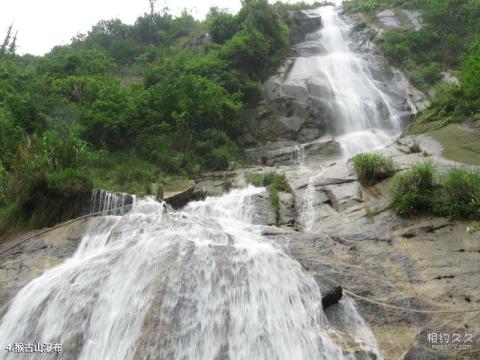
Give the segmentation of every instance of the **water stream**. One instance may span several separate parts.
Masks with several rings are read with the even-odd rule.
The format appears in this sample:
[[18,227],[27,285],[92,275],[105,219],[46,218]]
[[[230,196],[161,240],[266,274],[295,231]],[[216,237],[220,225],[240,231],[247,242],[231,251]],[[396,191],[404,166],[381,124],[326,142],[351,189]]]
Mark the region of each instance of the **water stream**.
[[[0,325],[0,345],[4,347],[11,343],[35,342],[63,344],[63,353],[66,358],[91,360],[146,359],[346,359],[336,340],[346,336],[330,325],[321,307],[321,295],[317,284],[279,245],[261,235],[261,226],[252,224],[256,209],[252,197],[266,189],[249,187],[219,197],[191,203],[181,212],[170,210],[163,204],[150,199],[137,200],[128,214],[93,218],[74,256],[30,282],[14,298]],[[350,335],[364,350],[374,354],[378,352],[374,337],[353,306],[346,299],[338,314],[352,330]],[[50,353],[35,353],[25,357],[31,359],[51,359]],[[1,359],[17,359],[19,354],[1,352]]]
[[402,122],[399,112],[392,104],[392,99],[382,89],[379,83],[373,77],[371,67],[374,61],[369,53],[361,54],[354,51],[354,44],[350,38],[352,25],[343,20],[339,13],[339,9],[332,6],[326,6],[316,10],[308,11],[313,16],[321,15],[322,23],[321,29],[308,35],[305,43],[299,44],[299,48],[316,48],[318,53],[312,55],[310,51],[295,58],[294,64],[285,82],[288,85],[300,85],[313,91],[313,97],[318,99],[333,117],[331,125],[331,131],[341,146],[345,156],[350,157],[360,152],[369,151],[380,148],[391,142],[401,130]]
[[[254,224],[256,210],[254,197],[266,189],[247,187],[221,196],[191,203],[181,211],[174,211],[152,199],[129,199],[100,192],[93,193],[93,212],[133,203],[128,211],[90,219],[87,231],[73,257],[30,282],[17,293],[0,323],[0,346],[18,342],[61,343],[63,358],[89,360],[156,359],[254,359],[259,360],[354,359],[356,355],[342,346],[352,341],[371,358],[381,358],[375,338],[349,298],[344,298],[329,319],[321,307],[321,294],[317,283],[288,253],[284,246],[262,235],[262,226]],[[320,46],[324,50],[316,55],[297,58],[288,78],[289,83],[313,81],[331,95],[331,105],[336,115],[333,131],[346,156],[384,146],[399,132],[401,123],[388,98],[373,79],[365,59],[353,51],[348,35],[350,29],[334,7],[327,6],[313,12],[322,16],[323,29],[309,35],[307,41]],[[315,213],[315,186],[312,178],[306,192],[306,205],[303,217],[307,232],[318,220]],[[300,169],[305,167],[305,148],[299,145],[294,161]],[[52,359],[49,353],[24,354],[25,359]],[[0,351],[0,359],[19,359],[18,354]]]

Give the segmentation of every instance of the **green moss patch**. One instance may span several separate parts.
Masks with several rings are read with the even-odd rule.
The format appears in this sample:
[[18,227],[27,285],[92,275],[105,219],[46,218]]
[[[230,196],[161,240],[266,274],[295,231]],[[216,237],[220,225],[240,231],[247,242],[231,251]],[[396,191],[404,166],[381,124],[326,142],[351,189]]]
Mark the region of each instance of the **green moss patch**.
[[430,135],[436,140],[440,142],[443,147],[443,156],[448,159],[459,162],[471,165],[480,165],[480,131],[476,129],[472,129],[472,132],[466,129],[457,124],[451,124],[439,129],[427,132],[426,134]]

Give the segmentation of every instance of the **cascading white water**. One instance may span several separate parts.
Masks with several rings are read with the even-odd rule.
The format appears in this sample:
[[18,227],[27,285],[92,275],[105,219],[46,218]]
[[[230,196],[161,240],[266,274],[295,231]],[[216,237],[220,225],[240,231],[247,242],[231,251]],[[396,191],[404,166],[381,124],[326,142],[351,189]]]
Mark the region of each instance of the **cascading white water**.
[[293,163],[299,167],[302,168],[305,166],[305,148],[303,144],[300,144],[295,146],[295,151],[291,153],[294,155]]
[[[343,299],[334,314],[342,327],[341,332],[325,315],[321,306],[321,295],[317,283],[275,242],[261,235],[261,226],[253,225],[256,211],[252,196],[264,190],[250,187],[223,196],[189,204],[182,212],[169,211],[165,205],[149,199],[135,201],[130,211],[94,218],[73,257],[30,282],[14,297],[0,323],[0,346],[16,343],[62,343],[64,358],[92,360],[153,359],[322,359],[329,360],[353,358],[343,352],[342,337],[351,337],[361,349],[377,358],[381,357],[374,337],[348,297]],[[361,56],[352,52],[347,35],[348,26],[331,6],[319,9],[324,27],[307,40],[323,47],[323,52],[317,55],[297,58],[286,82],[313,82],[330,96],[332,109],[335,113],[334,133],[347,156],[384,145],[399,131],[400,123],[385,94],[378,88]],[[92,212],[110,210],[127,204],[126,196],[96,191],[92,196]],[[315,212],[315,188],[313,178],[307,189],[306,230],[312,229],[318,221]],[[305,167],[304,146],[297,147],[296,165]],[[50,352],[24,355],[29,359],[52,359]],[[0,352],[0,359],[17,359],[19,354]]]
[[314,180],[317,177],[311,177],[308,182],[304,197],[305,199],[303,206],[302,212],[301,223],[303,230],[308,232],[313,231],[318,223],[317,202],[317,192]]
[[383,146],[392,140],[401,130],[401,122],[397,110],[393,108],[388,95],[384,93],[373,78],[369,66],[369,61],[352,50],[353,45],[348,36],[351,27],[338,14],[338,10],[332,6],[324,6],[317,10],[312,10],[311,14],[320,15],[322,20],[322,26],[319,31],[309,34],[303,46],[318,48],[320,53],[314,55],[310,53],[296,58],[293,67],[286,80],[286,85],[305,84],[307,88],[313,88],[325,107],[334,115],[331,126],[337,141],[341,144],[344,153],[348,158],[362,151],[369,151]]
[[130,205],[134,202],[133,196],[126,193],[114,192],[109,191],[101,189],[94,189],[92,192],[89,210],[90,214],[99,213],[105,213],[107,212],[111,215],[120,215],[125,213],[129,209],[128,205]]
[[[62,343],[65,358],[92,360],[151,359],[344,359],[345,355],[331,337],[346,336],[332,330],[321,306],[321,294],[315,281],[275,243],[261,235],[261,226],[252,225],[256,213],[252,197],[265,189],[249,187],[242,190],[235,190],[221,197],[191,203],[181,212],[169,211],[164,204],[148,199],[136,201],[132,210],[122,216],[108,216],[92,218],[87,232],[73,257],[27,284],[12,301],[0,324],[0,346],[23,342]],[[353,337],[371,353],[378,353],[375,340],[365,323],[351,321]],[[29,359],[50,359],[52,355],[48,353],[29,354]],[[361,319],[352,306],[343,316],[350,319]],[[18,354],[1,352],[0,359],[16,359]]]

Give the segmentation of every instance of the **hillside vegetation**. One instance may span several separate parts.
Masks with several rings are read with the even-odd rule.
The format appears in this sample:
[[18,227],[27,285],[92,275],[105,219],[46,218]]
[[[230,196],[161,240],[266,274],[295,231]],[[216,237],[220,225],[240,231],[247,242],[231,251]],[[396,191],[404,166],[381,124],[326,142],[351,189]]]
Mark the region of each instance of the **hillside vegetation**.
[[[69,182],[68,174],[80,178],[89,186],[99,186],[114,190],[148,193],[150,184],[161,181],[167,176],[188,176],[205,169],[225,169],[232,160],[241,161],[241,154],[236,141],[243,131],[243,109],[255,106],[261,98],[261,82],[274,72],[286,56],[288,48],[288,31],[275,8],[265,0],[245,0],[239,14],[234,15],[215,8],[211,10],[205,21],[198,21],[186,12],[177,18],[166,12],[152,12],[139,17],[133,25],[127,25],[116,19],[101,21],[87,33],[76,36],[69,45],[56,47],[45,56],[15,55],[16,39],[10,27],[0,49],[0,208],[0,233],[14,222],[30,223],[32,213],[27,206],[41,183],[62,186]],[[62,182],[47,182],[51,178],[62,179]]]

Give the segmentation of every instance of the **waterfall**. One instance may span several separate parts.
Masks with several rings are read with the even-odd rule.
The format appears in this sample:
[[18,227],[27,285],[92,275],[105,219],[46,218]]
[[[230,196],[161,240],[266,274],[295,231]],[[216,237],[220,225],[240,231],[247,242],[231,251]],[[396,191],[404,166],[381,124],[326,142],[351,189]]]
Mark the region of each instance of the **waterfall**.
[[302,211],[301,225],[302,225],[304,231],[313,231],[317,222],[317,214],[316,210],[317,206],[317,192],[315,182],[316,177],[310,177],[308,182],[304,197],[305,199]]
[[379,148],[393,141],[394,137],[400,133],[402,121],[398,111],[392,104],[392,100],[381,88],[372,75],[371,68],[374,62],[371,54],[359,54],[352,50],[354,46],[349,37],[351,26],[338,15],[338,9],[332,6],[324,6],[317,10],[311,10],[310,14],[321,15],[322,25],[321,29],[308,35],[305,43],[299,44],[299,48],[318,49],[312,56],[311,51],[302,53],[297,57],[285,83],[293,86],[297,85],[308,88],[311,99],[322,105],[332,117],[328,126],[341,146],[345,156],[350,157],[358,153]]
[[[112,215],[92,218],[76,253],[62,264],[47,271],[21,289],[12,301],[0,324],[0,347],[17,342],[61,343],[65,358],[92,360],[164,358],[179,359],[347,359],[339,345],[345,334],[330,324],[321,306],[321,294],[315,280],[275,242],[261,235],[261,225],[251,225],[256,213],[252,197],[266,189],[249,187],[241,190],[234,190],[224,196],[191,203],[182,212],[176,212],[151,199],[138,199],[126,215]],[[350,321],[352,337],[371,353],[378,353],[375,340],[365,323]],[[359,319],[358,312],[344,300],[336,316],[348,319]],[[52,354],[35,352],[30,359],[48,359]],[[1,352],[0,359],[15,359],[18,354]]]
[[295,150],[292,154],[292,157],[294,157],[294,159],[292,159],[294,164],[300,168],[306,167],[305,166],[305,148],[303,144],[299,144],[295,146]]
[[130,207],[127,205],[132,205],[135,200],[133,196],[126,193],[117,192],[113,192],[101,189],[94,189],[92,192],[89,212],[90,214],[99,213],[103,213],[107,212],[112,215],[119,215],[124,214]]
[[[330,360],[351,359],[355,356],[346,344],[355,343],[364,353],[362,358],[380,359],[381,355],[374,336],[348,296],[326,313],[321,306],[322,299],[318,283],[288,253],[282,245],[262,234],[263,226],[255,225],[256,211],[254,197],[266,189],[250,187],[189,204],[180,211],[175,211],[151,198],[137,199],[127,194],[96,190],[92,194],[90,212],[95,213],[129,206],[102,216],[90,218],[84,235],[74,255],[63,263],[47,271],[23,287],[11,301],[0,323],[0,347],[15,343],[62,344],[62,358],[85,360],[170,359],[281,360]],[[286,80],[290,84],[302,83],[323,96],[334,115],[331,131],[347,156],[384,146],[400,131],[401,123],[397,111],[373,78],[366,59],[353,51],[348,35],[350,28],[333,6],[311,11],[322,16],[323,28],[308,36],[307,41],[322,50],[317,54],[297,58]],[[315,231],[319,221],[316,209],[320,200],[313,176],[308,183],[302,217],[305,231]],[[298,145],[291,161],[305,170],[305,146]],[[28,359],[51,359],[53,354],[39,352],[26,355]],[[0,351],[0,359],[17,359],[19,354]]]

